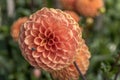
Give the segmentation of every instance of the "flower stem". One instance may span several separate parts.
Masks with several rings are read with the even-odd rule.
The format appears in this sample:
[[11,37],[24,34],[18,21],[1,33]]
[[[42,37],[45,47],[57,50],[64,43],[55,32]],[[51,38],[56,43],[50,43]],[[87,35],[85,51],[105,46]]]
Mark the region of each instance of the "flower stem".
[[76,62],[74,60],[73,64],[74,62],[74,65],[76,68],[78,72],[82,79],[83,80],[87,80],[81,72],[81,71],[78,66]]

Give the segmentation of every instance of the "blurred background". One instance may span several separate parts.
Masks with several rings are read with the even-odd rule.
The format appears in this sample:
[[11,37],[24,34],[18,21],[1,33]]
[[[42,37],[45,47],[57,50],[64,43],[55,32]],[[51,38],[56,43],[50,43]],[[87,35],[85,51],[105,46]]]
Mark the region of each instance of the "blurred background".
[[[103,14],[95,18],[93,23],[89,25],[89,23],[86,23],[86,19],[83,18],[83,21],[79,23],[83,28],[83,36],[86,41],[87,46],[88,45],[92,56],[90,60],[90,66],[88,72],[87,70],[86,78],[89,80],[120,80],[120,74],[119,76],[120,70],[120,0],[104,0],[105,4],[106,12]],[[12,25],[17,19],[21,17],[28,16],[38,10],[45,6],[48,7],[58,8],[62,8],[58,1],[59,0],[0,0],[0,80],[52,80],[49,73],[47,73],[47,72],[35,69],[31,66],[28,63],[22,56],[19,48],[17,42],[13,41],[12,36],[11,38],[10,30]]]

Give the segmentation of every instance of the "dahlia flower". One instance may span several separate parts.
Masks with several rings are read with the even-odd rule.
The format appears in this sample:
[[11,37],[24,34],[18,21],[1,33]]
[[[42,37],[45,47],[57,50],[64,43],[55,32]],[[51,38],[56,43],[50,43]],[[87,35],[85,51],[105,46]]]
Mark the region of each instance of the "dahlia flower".
[[75,19],[76,22],[79,22],[80,21],[80,17],[81,16],[77,15],[78,14],[73,11],[66,10],[63,12],[65,12],[71,15],[72,18]]
[[27,17],[24,17],[20,18],[14,22],[11,28],[11,35],[14,40],[14,41],[18,41],[18,38],[21,25],[26,21],[27,21],[28,18]]
[[[79,74],[75,66],[73,65],[75,64],[72,64],[67,67],[61,70],[51,72],[51,73],[53,77],[54,78],[58,80],[78,80],[79,78]],[[78,55],[76,58],[76,60],[75,60],[78,66],[81,71],[82,74],[84,75],[86,72],[88,68],[89,64],[90,53],[87,46],[86,45],[84,41],[85,40],[82,40],[82,44]]]
[[103,0],[76,0],[76,4],[74,5],[76,5],[76,9],[78,12],[79,13],[84,16],[87,17],[94,17],[99,15],[100,13],[100,9],[103,8],[104,5]]
[[19,45],[22,52],[22,54],[27,61],[33,66],[36,68],[40,68],[45,70],[48,71],[60,70],[66,67],[67,67],[75,61],[75,59],[78,53],[79,53],[80,45],[82,45],[81,39],[82,41],[82,35],[81,30],[77,22],[68,14],[58,9],[49,8],[51,9],[45,8],[41,8],[43,9],[39,10],[30,16],[29,18],[24,24],[21,28],[20,32],[19,41]]

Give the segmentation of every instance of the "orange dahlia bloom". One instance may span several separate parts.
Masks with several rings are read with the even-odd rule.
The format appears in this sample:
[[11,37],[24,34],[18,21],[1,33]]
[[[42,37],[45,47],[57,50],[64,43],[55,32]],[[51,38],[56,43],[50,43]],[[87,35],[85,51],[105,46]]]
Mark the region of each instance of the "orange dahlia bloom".
[[99,15],[100,11],[99,12],[100,8],[102,8],[104,4],[103,1],[104,0],[76,0],[76,5],[75,3],[76,7],[76,10],[82,15],[88,17],[94,17],[98,15]]
[[73,20],[74,18],[76,22],[79,22],[80,21],[80,17],[73,11],[72,11],[67,10],[63,11],[71,15],[72,18],[73,16]]
[[[51,73],[53,77],[54,78],[58,80],[78,80],[79,78],[79,74],[75,66],[73,65],[75,64],[71,64],[71,65],[61,70],[55,71],[54,71]],[[88,68],[89,64],[90,53],[87,46],[86,45],[83,39],[82,43],[82,47],[81,45],[80,51],[77,57],[76,58],[76,62],[78,66],[81,71],[82,74],[84,75],[86,72]]]
[[27,21],[28,18],[27,17],[23,17],[21,18],[20,18],[16,21],[14,22],[11,28],[11,35],[14,40],[14,41],[18,41],[18,38],[21,25],[26,21]]
[[62,5],[65,9],[74,10],[75,8],[75,1],[77,0],[60,0],[60,1]]
[[81,39],[82,39],[81,37],[82,35],[81,30],[77,22],[68,14],[58,9],[52,9],[54,8],[47,9],[49,8],[44,8],[31,15],[29,18],[24,24],[21,28],[19,40],[19,45],[22,52],[22,54],[29,63],[33,66],[37,68],[41,68],[47,71],[60,70],[70,65],[75,59],[75,58],[79,51],[80,45],[82,44]]

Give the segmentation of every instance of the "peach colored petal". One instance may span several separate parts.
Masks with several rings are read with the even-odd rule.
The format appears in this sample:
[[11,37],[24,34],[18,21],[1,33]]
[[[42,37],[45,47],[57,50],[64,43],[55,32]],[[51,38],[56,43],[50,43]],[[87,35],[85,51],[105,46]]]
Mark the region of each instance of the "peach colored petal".
[[32,29],[30,32],[32,36],[37,37],[39,33],[40,32],[36,29]]
[[38,46],[37,49],[38,52],[42,52],[45,51],[44,47],[42,46]]
[[38,37],[37,36],[34,40],[34,42],[36,45],[40,45],[40,44],[42,40],[43,39],[41,39]]
[[41,55],[42,53],[35,51],[34,52],[33,50],[32,55],[34,58],[40,57],[40,53]]
[[25,31],[25,36],[31,35],[30,34],[30,30],[26,30],[28,31]]
[[29,45],[29,43],[33,43],[34,37],[30,35],[26,37],[24,41],[25,43],[25,44]]

